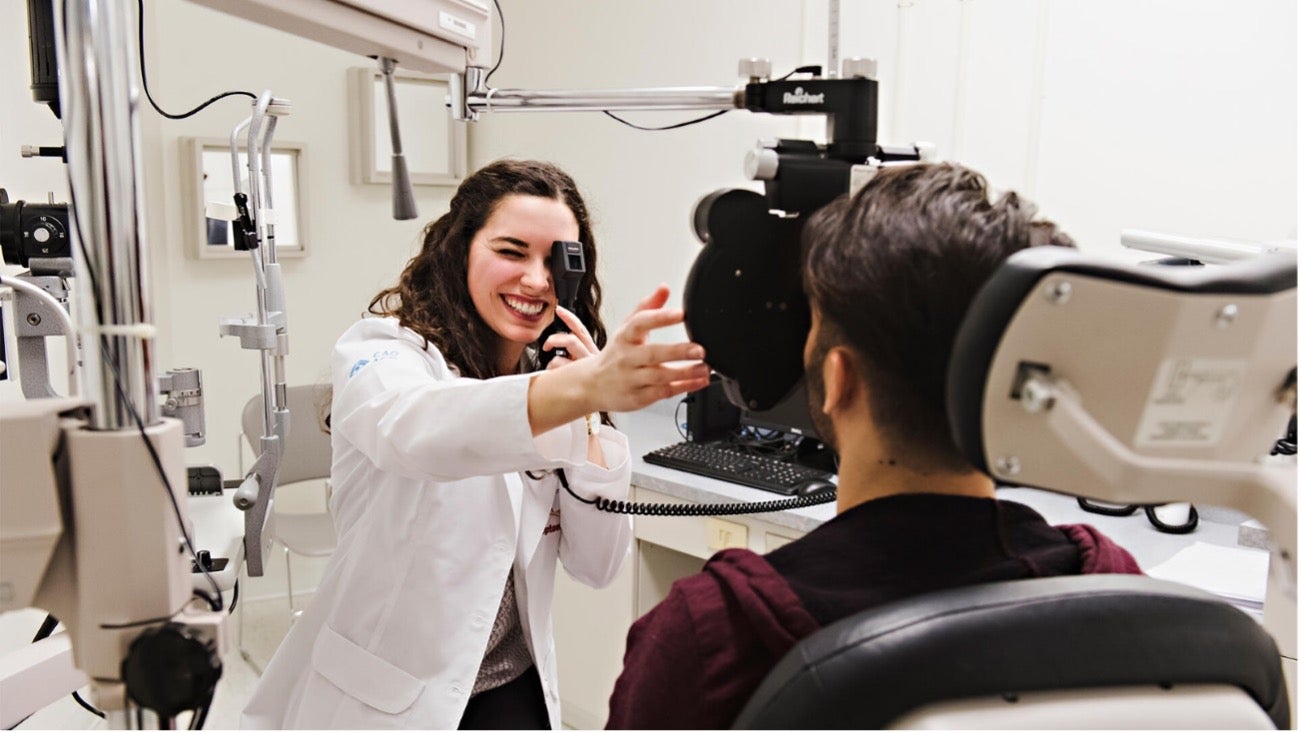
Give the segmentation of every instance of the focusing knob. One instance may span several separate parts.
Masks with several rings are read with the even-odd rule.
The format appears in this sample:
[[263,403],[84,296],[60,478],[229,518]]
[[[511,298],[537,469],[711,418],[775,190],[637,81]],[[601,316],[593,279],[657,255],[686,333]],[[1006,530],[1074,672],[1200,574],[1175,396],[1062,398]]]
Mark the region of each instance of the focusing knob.
[[66,247],[67,233],[62,223],[53,216],[41,214],[35,217],[23,232],[24,236],[30,236],[36,244],[34,250],[29,251],[29,256],[56,256],[59,251]]
[[779,156],[775,150],[765,147],[757,147],[747,152],[744,162],[744,171],[746,176],[753,180],[772,180],[776,178],[779,167]]
[[842,63],[842,77],[847,78],[860,77],[875,80],[877,75],[877,60],[870,58],[853,57],[844,59]]
[[763,58],[749,58],[747,59],[741,59],[738,64],[738,72],[740,76],[748,78],[750,82],[756,82],[765,80],[769,78],[771,74],[771,60]]
[[212,642],[200,639],[181,624],[169,623],[143,633],[132,642],[120,668],[129,698],[139,706],[155,711],[160,717],[171,718],[183,711],[197,709],[211,702],[215,687],[221,675],[222,665]]

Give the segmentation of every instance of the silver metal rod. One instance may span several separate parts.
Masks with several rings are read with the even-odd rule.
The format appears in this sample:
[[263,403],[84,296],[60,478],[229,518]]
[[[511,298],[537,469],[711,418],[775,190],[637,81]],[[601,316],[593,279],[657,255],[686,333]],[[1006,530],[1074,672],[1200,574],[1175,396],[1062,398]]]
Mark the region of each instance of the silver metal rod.
[[249,183],[249,205],[259,243],[258,254],[263,267],[270,261],[265,246],[265,222],[263,214],[267,207],[264,201],[260,151],[264,125],[266,121],[266,112],[271,100],[271,93],[269,89],[263,91],[256,101],[247,132],[246,161]]
[[841,5],[840,0],[829,0],[828,13],[828,64],[823,74],[828,78],[835,78],[841,75],[840,51],[839,46]]
[[[274,211],[274,203],[272,187],[273,177],[271,161],[272,143],[276,126],[278,122],[278,117],[269,114],[266,124],[266,129],[261,142],[261,149],[259,153],[261,161],[260,171],[263,182],[262,189],[262,197],[265,209],[269,211]],[[264,263],[272,264],[278,261],[278,255],[275,245],[275,223],[272,217],[268,217],[264,227],[266,234],[263,250]]]
[[743,107],[743,91],[727,87],[668,87],[662,88],[600,90],[545,90],[541,91],[502,89],[495,89],[484,92],[471,92],[467,94],[466,107],[474,112],[485,111],[499,112],[516,111],[571,111],[594,110],[624,111],[647,110],[726,110]]
[[233,192],[244,192],[241,183],[243,179],[239,162],[239,137],[243,132],[251,123],[253,119],[251,115],[233,127],[230,137],[231,162],[232,170],[232,188]]
[[[264,178],[262,149],[275,118],[266,114],[272,99],[271,91],[267,88],[257,99],[247,133],[247,161],[249,177],[250,205],[259,242],[257,253],[259,266],[265,276],[268,267],[275,264],[274,241],[268,235],[268,217],[263,215],[270,211],[268,187],[270,183]],[[273,362],[269,351],[263,350],[260,354],[262,381],[264,436],[274,435],[274,415],[276,407],[273,394]],[[268,287],[259,287],[257,292],[259,325],[268,325],[270,312]]]
[[80,245],[74,253],[74,270],[77,275],[79,320],[87,334],[85,367],[82,371],[82,394],[95,405],[92,427],[101,430],[116,430],[135,426],[127,403],[132,404],[144,423],[151,425],[161,420],[154,392],[153,357],[144,216],[135,70],[139,52],[132,32],[132,4],[121,0],[69,0],[57,17],[56,43],[62,76],[60,87],[67,151],[73,237]]

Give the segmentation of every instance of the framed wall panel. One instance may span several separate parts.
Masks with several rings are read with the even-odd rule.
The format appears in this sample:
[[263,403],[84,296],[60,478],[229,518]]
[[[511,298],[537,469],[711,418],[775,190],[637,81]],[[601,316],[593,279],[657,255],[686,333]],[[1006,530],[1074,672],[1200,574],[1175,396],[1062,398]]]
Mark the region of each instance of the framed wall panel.
[[[467,132],[465,123],[452,120],[447,106],[448,76],[396,71],[394,77],[401,141],[412,185],[457,186],[466,173]],[[353,68],[348,72],[353,123],[352,146],[352,181],[359,184],[390,183],[392,179],[392,154],[387,97],[383,75],[375,68]]]

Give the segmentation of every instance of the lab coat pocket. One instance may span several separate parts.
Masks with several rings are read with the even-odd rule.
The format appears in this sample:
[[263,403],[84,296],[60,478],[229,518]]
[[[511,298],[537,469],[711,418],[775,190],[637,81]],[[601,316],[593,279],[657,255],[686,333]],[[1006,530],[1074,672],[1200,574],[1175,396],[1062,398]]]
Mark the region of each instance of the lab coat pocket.
[[[377,711],[390,715],[398,715],[408,710],[420,695],[425,685],[423,681],[359,646],[327,626],[322,627],[312,651],[312,666],[315,671],[350,697]],[[364,727],[387,727],[377,720]],[[336,726],[342,721],[333,721]]]

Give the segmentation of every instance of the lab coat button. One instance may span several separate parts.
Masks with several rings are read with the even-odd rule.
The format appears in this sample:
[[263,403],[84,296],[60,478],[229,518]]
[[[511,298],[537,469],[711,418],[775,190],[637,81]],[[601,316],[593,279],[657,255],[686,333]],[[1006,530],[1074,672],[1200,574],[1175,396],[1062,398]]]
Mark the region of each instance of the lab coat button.
[[454,695],[461,695],[461,687],[454,685],[449,688],[451,693]]

